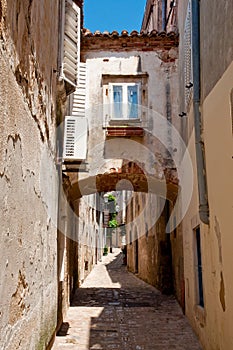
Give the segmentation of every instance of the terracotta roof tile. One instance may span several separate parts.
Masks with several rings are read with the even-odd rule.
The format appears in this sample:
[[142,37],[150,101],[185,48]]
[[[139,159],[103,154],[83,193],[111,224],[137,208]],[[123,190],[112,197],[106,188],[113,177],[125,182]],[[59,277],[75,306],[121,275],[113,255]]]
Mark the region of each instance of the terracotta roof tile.
[[110,32],[107,31],[101,32],[97,30],[93,33],[88,29],[84,28],[82,31],[84,37],[106,37],[113,38],[120,37],[118,38],[125,37],[157,37],[159,38],[164,37],[174,38],[179,36],[176,32],[171,32],[167,33],[165,32],[166,31],[158,32],[156,30],[152,30],[150,33],[146,33],[148,32],[142,30],[140,33],[138,31],[134,30],[130,33],[126,30],[122,30],[120,34],[116,31]]
[[[83,29],[82,32],[82,43],[81,41],[83,58],[85,61],[85,56],[87,52],[94,51],[112,51],[110,52],[118,51],[116,52],[122,51],[126,52],[135,50],[140,51],[154,51],[162,49],[168,52],[170,49],[179,45],[179,35],[175,32],[171,32],[167,33],[163,31],[158,33],[155,29],[149,33],[145,31],[137,32],[139,31],[133,30],[130,34],[127,30],[123,30],[120,34],[116,31],[110,32],[106,31],[102,32],[98,31],[98,30],[93,33],[87,29]],[[174,54],[171,58],[168,53],[167,55],[163,56],[163,60],[170,61],[175,61]]]

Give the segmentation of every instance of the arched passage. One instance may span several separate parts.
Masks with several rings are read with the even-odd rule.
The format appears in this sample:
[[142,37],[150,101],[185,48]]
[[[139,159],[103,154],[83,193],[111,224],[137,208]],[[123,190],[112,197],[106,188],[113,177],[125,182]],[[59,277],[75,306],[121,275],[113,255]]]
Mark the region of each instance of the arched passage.
[[175,202],[178,192],[179,186],[174,182],[168,178],[161,179],[155,176],[142,174],[120,173],[107,173],[103,174],[99,174],[95,176],[91,176],[77,181],[73,183],[69,192],[69,196],[71,203],[85,195],[93,194],[99,192],[107,192],[117,190],[119,191],[124,190],[128,190],[138,192],[154,193],[162,197],[167,199],[172,202]]

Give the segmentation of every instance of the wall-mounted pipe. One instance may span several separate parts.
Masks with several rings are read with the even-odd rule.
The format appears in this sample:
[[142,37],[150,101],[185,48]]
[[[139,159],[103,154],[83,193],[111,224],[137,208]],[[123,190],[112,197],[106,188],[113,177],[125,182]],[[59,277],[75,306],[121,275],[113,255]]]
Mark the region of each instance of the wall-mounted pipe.
[[166,31],[166,25],[167,9],[167,0],[163,0],[162,3],[162,30],[165,31]]
[[192,48],[193,70],[193,100],[194,116],[195,138],[196,148],[197,170],[198,185],[199,199],[199,213],[201,221],[206,224],[209,224],[209,214],[208,195],[207,188],[206,171],[204,149],[204,145],[201,133],[202,129],[202,125],[200,107],[200,91],[201,87],[200,82],[200,7],[199,0],[192,0]]

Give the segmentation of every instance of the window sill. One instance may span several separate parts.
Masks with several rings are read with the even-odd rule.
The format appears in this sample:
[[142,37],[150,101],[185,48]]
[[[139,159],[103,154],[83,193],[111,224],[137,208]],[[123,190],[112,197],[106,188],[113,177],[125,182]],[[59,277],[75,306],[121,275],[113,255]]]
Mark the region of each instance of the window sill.
[[105,129],[107,129],[106,134],[107,137],[143,137],[144,135],[144,129],[140,127],[134,126],[130,126],[121,125],[117,126],[109,126]]
[[117,118],[119,119],[110,119],[109,122],[110,127],[112,125],[120,126],[125,125],[125,126],[132,125],[141,125],[141,119],[137,118],[133,119],[132,117],[132,119],[128,119],[122,118],[123,119]]

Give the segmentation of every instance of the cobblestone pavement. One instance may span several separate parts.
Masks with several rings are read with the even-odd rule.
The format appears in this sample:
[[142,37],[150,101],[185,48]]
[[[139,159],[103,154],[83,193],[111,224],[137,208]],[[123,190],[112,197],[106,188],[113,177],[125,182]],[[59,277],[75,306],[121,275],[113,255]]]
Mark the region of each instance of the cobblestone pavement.
[[145,283],[132,274],[126,271],[126,267],[122,265],[122,255],[119,250],[115,250],[115,252],[103,258],[102,262],[96,265],[81,287],[77,291],[62,328],[56,338],[52,350],[119,350],[168,350],[172,349],[181,350],[200,350],[201,348],[198,341],[175,299],[172,297],[162,295],[153,287]]

